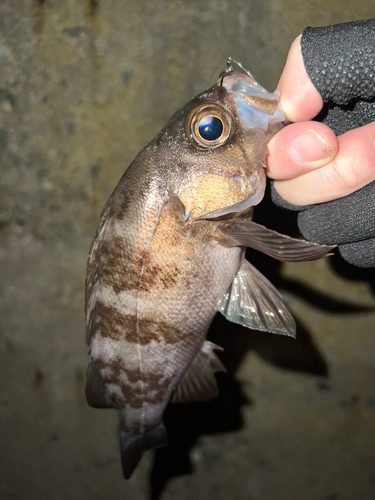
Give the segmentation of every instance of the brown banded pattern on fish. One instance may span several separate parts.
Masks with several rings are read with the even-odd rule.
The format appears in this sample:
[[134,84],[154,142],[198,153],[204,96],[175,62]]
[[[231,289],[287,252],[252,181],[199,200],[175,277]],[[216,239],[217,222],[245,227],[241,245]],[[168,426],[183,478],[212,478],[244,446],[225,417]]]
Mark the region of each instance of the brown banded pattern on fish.
[[225,369],[213,351],[220,348],[204,339],[217,309],[231,320],[247,327],[294,335],[295,324],[274,287],[243,259],[245,246],[253,246],[281,260],[302,260],[326,255],[331,247],[321,247],[280,235],[252,223],[252,207],[261,201],[265,189],[264,159],[267,139],[283,125],[283,116],[276,106],[277,96],[268,93],[246,74],[229,71],[222,74],[216,86],[199,95],[173,116],[167,125],[149,145],[141,151],[127,170],[104,207],[88,261],[86,288],[86,333],[91,359],[87,374],[86,396],[89,404],[95,407],[113,407],[121,410],[120,446],[124,476],[129,478],[145,450],[167,443],[167,437],[162,417],[169,400],[179,402],[210,399],[218,394],[214,373]]

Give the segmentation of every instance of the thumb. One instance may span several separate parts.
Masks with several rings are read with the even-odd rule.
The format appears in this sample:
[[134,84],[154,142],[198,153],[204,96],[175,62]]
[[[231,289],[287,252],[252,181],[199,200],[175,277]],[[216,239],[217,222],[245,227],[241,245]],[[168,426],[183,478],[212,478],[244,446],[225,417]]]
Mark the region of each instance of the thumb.
[[300,42],[302,35],[299,35],[295,40],[291,46],[283,72],[280,78],[276,92],[280,95],[279,104],[289,121],[296,122],[310,120],[316,116],[321,110],[323,106],[323,101],[319,93],[312,83],[306,71],[303,61]]

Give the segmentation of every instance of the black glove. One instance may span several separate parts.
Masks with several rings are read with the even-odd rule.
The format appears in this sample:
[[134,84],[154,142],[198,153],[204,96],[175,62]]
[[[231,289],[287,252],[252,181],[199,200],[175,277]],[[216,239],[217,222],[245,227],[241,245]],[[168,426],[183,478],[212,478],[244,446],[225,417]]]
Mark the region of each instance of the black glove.
[[[323,109],[316,119],[327,125],[338,135],[371,122],[375,121],[375,19],[319,28],[306,28],[301,39],[301,45],[304,64],[311,81],[322,97],[325,104]],[[358,267],[375,267],[375,181],[345,197],[330,202],[304,207],[291,205],[280,197],[273,187],[272,198],[277,205],[287,209],[300,211],[298,218],[298,226],[305,239],[322,244],[337,244],[344,259]]]

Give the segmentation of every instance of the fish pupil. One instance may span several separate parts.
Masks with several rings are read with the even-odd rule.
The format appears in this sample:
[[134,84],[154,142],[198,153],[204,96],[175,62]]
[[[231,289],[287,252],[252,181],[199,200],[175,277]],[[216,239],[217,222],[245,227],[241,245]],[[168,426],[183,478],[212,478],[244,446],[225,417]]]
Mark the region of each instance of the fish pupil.
[[223,124],[221,120],[215,116],[208,115],[201,119],[198,126],[199,134],[201,138],[207,141],[214,141],[218,139],[222,135],[223,131]]

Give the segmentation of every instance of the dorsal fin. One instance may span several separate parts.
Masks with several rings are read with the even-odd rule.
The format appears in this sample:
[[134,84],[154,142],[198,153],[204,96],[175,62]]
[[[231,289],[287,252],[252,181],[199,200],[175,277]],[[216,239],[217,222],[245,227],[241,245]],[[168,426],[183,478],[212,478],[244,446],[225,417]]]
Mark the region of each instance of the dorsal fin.
[[95,408],[119,408],[120,406],[115,404],[112,400],[108,394],[106,390],[105,384],[98,369],[93,361],[91,361],[88,367],[87,372],[87,379],[85,392],[87,401],[89,405]]

